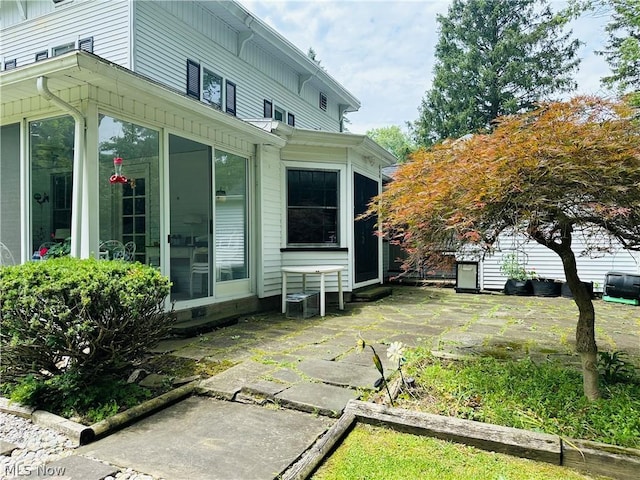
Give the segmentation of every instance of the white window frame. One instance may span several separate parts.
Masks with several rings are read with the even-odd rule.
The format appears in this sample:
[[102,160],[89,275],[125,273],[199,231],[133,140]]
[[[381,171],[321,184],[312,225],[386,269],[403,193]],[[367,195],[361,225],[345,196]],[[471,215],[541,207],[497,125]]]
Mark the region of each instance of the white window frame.
[[[283,248],[309,248],[313,249],[324,248],[343,248],[347,245],[349,233],[347,227],[348,208],[347,201],[347,167],[343,164],[312,162],[304,162],[288,161],[283,163],[282,172],[284,183],[284,187],[282,190],[282,199],[284,226],[283,230],[282,245]],[[337,227],[337,243],[289,243],[288,240],[288,170],[328,171],[338,173],[337,202],[337,219],[336,223]]]
[[[225,78],[211,69],[203,65],[200,65],[200,91],[200,100],[205,103],[217,109],[218,110],[222,110],[225,99]],[[220,82],[219,103],[212,102],[205,99],[205,75],[208,75],[214,76],[218,78]]]

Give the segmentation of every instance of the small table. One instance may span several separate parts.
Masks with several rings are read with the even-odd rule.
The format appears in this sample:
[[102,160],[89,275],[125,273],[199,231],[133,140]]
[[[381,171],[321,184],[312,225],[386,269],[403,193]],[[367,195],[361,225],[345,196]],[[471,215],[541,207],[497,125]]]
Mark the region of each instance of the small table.
[[291,273],[302,274],[303,286],[303,291],[306,290],[306,275],[316,274],[320,275],[320,316],[325,316],[325,274],[330,273],[337,273],[338,277],[338,284],[339,306],[340,310],[344,310],[344,302],[342,288],[342,276],[343,266],[328,265],[330,266],[308,266],[286,267],[282,267],[282,313],[286,313],[287,281],[287,274]]

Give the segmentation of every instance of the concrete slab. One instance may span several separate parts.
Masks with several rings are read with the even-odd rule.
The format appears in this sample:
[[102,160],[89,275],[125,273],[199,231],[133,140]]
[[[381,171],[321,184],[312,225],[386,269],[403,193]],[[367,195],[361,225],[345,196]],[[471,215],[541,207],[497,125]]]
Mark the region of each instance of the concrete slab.
[[295,411],[269,408],[199,397],[192,397],[115,434],[80,449],[80,453],[118,465],[124,465],[155,477],[176,480],[203,480],[234,479],[271,480],[282,472],[323,433],[332,425],[332,420]]
[[355,388],[374,389],[374,385],[381,376],[374,366],[368,367],[351,363],[330,361],[318,359],[305,359],[298,365],[298,369],[306,375],[310,377],[332,385],[345,386]]
[[260,377],[273,370],[275,367],[251,361],[247,361],[234,366],[215,376],[202,381],[197,389],[202,393],[207,394],[230,400],[246,385],[255,381]]
[[359,398],[359,393],[355,390],[343,388],[331,385],[316,383],[304,382],[293,386],[277,394],[275,397],[282,405],[299,410],[334,417],[339,417],[344,409],[349,400]]

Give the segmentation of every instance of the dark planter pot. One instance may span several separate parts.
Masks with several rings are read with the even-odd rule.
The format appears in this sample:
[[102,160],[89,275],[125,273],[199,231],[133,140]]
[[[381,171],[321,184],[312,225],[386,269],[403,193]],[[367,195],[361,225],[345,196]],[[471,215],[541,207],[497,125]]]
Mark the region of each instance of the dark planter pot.
[[562,285],[560,282],[556,282],[552,279],[534,279],[530,281],[532,286],[534,296],[549,297],[557,297],[561,295],[561,291]]
[[[562,297],[569,298],[573,298],[573,294],[567,282],[563,282],[565,283],[562,283],[561,292]],[[593,282],[581,282],[585,285],[590,296],[592,299],[594,296],[594,287]]]
[[530,280],[524,280],[508,279],[506,283],[505,282],[504,292],[506,295],[510,295],[527,296],[532,294],[532,288]]

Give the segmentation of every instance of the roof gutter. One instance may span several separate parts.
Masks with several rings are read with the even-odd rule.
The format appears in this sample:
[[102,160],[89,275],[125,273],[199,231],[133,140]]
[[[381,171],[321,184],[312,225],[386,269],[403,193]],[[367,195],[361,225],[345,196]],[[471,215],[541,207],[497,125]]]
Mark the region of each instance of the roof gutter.
[[56,96],[49,90],[47,77],[43,76],[39,76],[36,81],[38,93],[44,98],[69,113],[75,121],[74,144],[73,175],[72,192],[71,233],[72,231],[70,255],[74,257],[81,257],[81,251],[80,242],[82,235],[80,235],[81,229],[82,199],[83,189],[81,188],[84,171],[84,161],[86,120],[83,114],[76,108],[60,98]]

